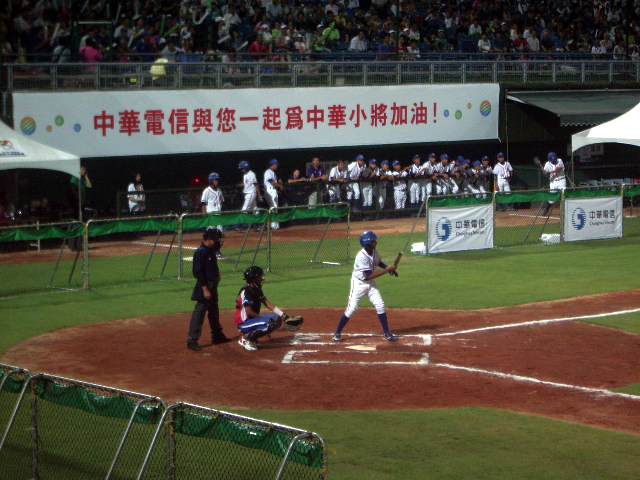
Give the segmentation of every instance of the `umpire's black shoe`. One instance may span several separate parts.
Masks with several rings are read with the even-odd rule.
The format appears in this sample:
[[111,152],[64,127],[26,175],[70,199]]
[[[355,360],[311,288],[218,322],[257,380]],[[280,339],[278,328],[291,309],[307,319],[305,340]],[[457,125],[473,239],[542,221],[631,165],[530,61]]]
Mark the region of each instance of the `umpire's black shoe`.
[[203,349],[196,343],[188,343],[187,346],[188,349],[195,351],[200,351]]
[[230,342],[231,340],[222,333],[219,334],[212,337],[212,344],[216,345],[218,344],[222,344]]

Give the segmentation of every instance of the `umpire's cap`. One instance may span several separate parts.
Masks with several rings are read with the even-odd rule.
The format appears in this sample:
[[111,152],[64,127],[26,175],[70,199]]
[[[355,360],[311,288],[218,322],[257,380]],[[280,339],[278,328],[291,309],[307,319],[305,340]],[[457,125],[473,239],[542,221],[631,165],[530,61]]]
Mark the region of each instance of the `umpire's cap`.
[[220,175],[219,174],[215,172],[211,172],[208,177],[208,181],[210,184],[214,182],[213,181],[217,179],[218,180],[220,179]]
[[209,226],[204,230],[203,234],[203,238],[204,240],[211,239],[215,241],[217,243],[221,241],[224,236],[224,233],[214,226]]
[[378,238],[376,234],[372,231],[367,231],[360,235],[360,243],[362,247],[366,248],[371,246],[374,241],[377,241]]

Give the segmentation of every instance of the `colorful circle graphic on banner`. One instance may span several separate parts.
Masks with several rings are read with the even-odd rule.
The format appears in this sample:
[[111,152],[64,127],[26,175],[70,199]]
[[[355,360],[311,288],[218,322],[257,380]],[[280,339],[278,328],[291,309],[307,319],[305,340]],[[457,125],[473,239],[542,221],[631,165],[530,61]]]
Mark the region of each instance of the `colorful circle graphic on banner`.
[[473,105],[470,103],[468,103],[467,106],[468,109],[472,109]]
[[450,113],[448,109],[445,109],[443,112],[444,117],[447,118],[449,117]]
[[445,241],[451,236],[453,228],[450,220],[446,217],[441,217],[443,218],[439,219],[436,225],[436,236],[440,241]]
[[81,128],[81,125],[78,123],[74,124],[74,128],[73,126],[75,132],[80,132]]
[[491,103],[486,100],[480,103],[480,111],[481,115],[485,117],[489,115],[491,112]]
[[49,125],[46,127],[46,131],[50,133],[51,131],[52,133],[53,127],[50,125]]
[[36,130],[36,123],[34,119],[30,117],[25,117],[21,120],[20,124],[20,128],[22,133],[28,136],[32,135]]
[[455,115],[456,120],[460,120],[462,117],[462,111],[460,110],[456,110]]
[[571,217],[571,221],[572,225],[575,229],[579,230],[583,229],[586,224],[587,216],[585,210],[577,206],[572,213]]
[[63,126],[64,124],[64,117],[61,115],[57,115],[55,118],[55,125],[59,127]]

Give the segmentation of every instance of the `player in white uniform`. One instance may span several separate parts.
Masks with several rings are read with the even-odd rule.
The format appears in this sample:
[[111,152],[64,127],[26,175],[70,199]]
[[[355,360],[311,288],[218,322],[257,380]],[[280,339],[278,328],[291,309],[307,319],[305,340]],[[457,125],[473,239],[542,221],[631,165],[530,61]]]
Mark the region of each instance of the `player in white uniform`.
[[405,179],[408,174],[406,170],[402,170],[399,160],[395,160],[392,165],[393,167],[392,175],[394,179],[393,183],[394,199],[395,209],[397,210],[405,208],[407,197],[407,183]]
[[258,209],[257,205],[258,197],[260,193],[259,191],[257,178],[254,172],[250,170],[250,165],[248,161],[240,161],[238,168],[243,172],[243,183],[236,185],[243,188],[244,200],[242,211],[247,212],[251,209],[256,213]]
[[378,206],[380,210],[384,210],[387,194],[387,188],[389,181],[393,179],[392,171],[390,170],[390,166],[388,160],[383,160],[380,165],[380,168],[378,172],[379,177],[378,182],[375,187],[376,197],[378,202]]
[[450,192],[450,176],[449,174],[450,170],[449,159],[448,154],[445,153],[440,155],[440,162],[436,165],[435,170],[437,174],[436,187],[436,193],[439,195],[448,195]]
[[135,214],[139,214],[145,212],[145,196],[143,192],[144,190],[143,186],[141,182],[141,173],[134,173],[132,181],[128,186],[128,192],[133,192],[128,194],[128,205],[130,213]]
[[[548,160],[543,168],[544,173],[549,176],[550,182],[550,192],[554,192],[560,190],[564,190],[566,187],[566,177],[564,165],[562,159],[558,158],[555,152],[548,152]],[[549,214],[553,206],[554,202],[550,201],[546,206],[544,214],[545,216]]]
[[341,186],[348,181],[348,172],[342,159],[339,159],[337,165],[333,167],[330,171],[328,179],[330,183],[327,187],[329,198],[331,203],[339,202],[341,199]]
[[413,156],[413,164],[409,171],[409,177],[411,178],[408,183],[409,195],[410,208],[414,208],[418,207],[421,201],[420,194],[421,187],[420,176],[422,172],[421,156],[417,154]]
[[[275,158],[269,161],[269,168],[265,171],[264,176],[265,197],[270,208],[278,208],[278,191],[283,189],[282,181],[277,178],[276,171],[278,169],[279,163]],[[271,222],[271,229],[275,230],[279,229],[279,222]]]
[[494,176],[493,174],[493,170],[491,166],[489,157],[485,155],[481,159],[482,168],[481,169],[480,180],[481,180],[480,184],[486,192],[490,192],[493,185],[493,180]]
[[365,157],[361,154],[357,156],[355,161],[350,163],[347,167],[348,177],[350,181],[347,188],[347,199],[351,205],[351,209],[355,210],[359,209],[359,202],[361,193],[360,188],[359,181],[361,178],[361,174],[365,167]]
[[377,180],[378,172],[377,160],[373,158],[369,160],[368,167],[365,168],[362,173],[362,184],[363,210],[371,210],[373,207],[373,195],[374,191],[373,182]]
[[[385,339],[396,342],[397,338],[389,329],[384,302],[375,282],[375,279],[385,274],[395,272],[397,267],[393,265],[388,266],[383,263],[376,249],[377,243],[377,235],[371,231],[366,231],[360,237],[360,243],[363,248],[356,256],[352,276],[348,305],[341,319],[333,337],[334,341],[339,342],[343,341],[341,333],[346,324],[357,309],[361,298],[366,294],[374,306],[383,329]],[[377,270],[378,266],[382,270]]]
[[434,187],[437,183],[437,162],[435,153],[431,153],[428,158],[428,161],[424,165],[422,171],[425,176],[426,180],[425,199],[426,198],[432,195],[434,191]]
[[486,198],[486,191],[483,184],[482,163],[477,160],[472,163],[472,168],[468,172],[468,176],[465,191],[471,193],[476,194],[477,198]]
[[[493,172],[496,179],[499,192],[511,192],[510,184],[509,181],[512,175],[513,171],[511,164],[507,161],[505,159],[504,153],[501,152],[496,155],[498,162],[493,168]],[[498,204],[498,211],[505,211],[504,204]],[[513,206],[509,203],[506,208],[513,211]]]
[[[218,173],[214,172],[211,172],[208,177],[209,186],[206,187],[201,196],[201,210],[203,214],[206,214],[221,211],[224,198],[223,194],[219,186],[220,177]],[[216,227],[219,231],[223,232],[224,228],[221,224]]]

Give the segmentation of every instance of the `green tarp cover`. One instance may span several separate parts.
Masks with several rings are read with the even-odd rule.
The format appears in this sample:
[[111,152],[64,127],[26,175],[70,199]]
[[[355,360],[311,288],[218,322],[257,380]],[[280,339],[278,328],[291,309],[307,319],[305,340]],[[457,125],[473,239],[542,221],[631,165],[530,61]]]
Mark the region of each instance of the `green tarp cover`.
[[488,204],[492,202],[491,195],[486,195],[486,198],[477,198],[476,196],[460,197],[432,197],[428,199],[428,207],[446,207],[467,206]]
[[12,229],[0,230],[0,242],[25,241],[33,241],[37,240],[70,238],[81,237],[84,231],[84,226],[80,223],[67,225],[46,225],[38,227],[28,226],[30,227],[20,227]]
[[256,213],[223,213],[209,214],[205,216],[193,217],[187,217],[183,218],[183,231],[198,229],[203,229],[211,225],[222,225],[259,224],[266,223],[268,216],[268,211],[260,211]]
[[[291,442],[296,435],[263,425],[248,423],[221,415],[216,417],[206,416],[182,410],[176,410],[175,425],[175,433],[198,437],[230,442],[250,448],[261,450],[278,456],[284,457]],[[309,442],[301,441],[296,444],[292,453],[291,460],[310,467],[322,468],[323,448],[319,442]]]
[[495,197],[496,199],[496,203],[521,203],[536,202],[559,201],[561,198],[561,192],[535,191],[530,192],[496,193]]
[[[33,394],[41,399],[64,406],[79,409],[92,414],[107,417],[129,419],[137,402],[124,395],[102,395],[79,385],[64,385],[49,379],[35,379],[32,388]],[[145,424],[157,424],[163,413],[164,408],[157,404],[143,404],[136,413],[135,422]]]
[[159,232],[157,231],[178,232],[178,218],[163,219],[151,218],[141,218],[139,219],[122,221],[116,220],[116,221],[89,223],[89,236],[93,237],[117,233],[139,232],[148,231]]
[[600,188],[587,189],[573,190],[565,190],[565,198],[584,198],[601,197],[620,196],[621,187],[617,186],[612,187]]
[[624,192],[624,196],[627,197],[632,197],[640,195],[640,185],[636,185],[638,186],[625,186]]
[[342,208],[335,208],[323,206],[323,207],[298,208],[282,211],[276,211],[272,212],[271,221],[276,222],[281,222],[300,219],[323,218],[332,218],[334,219],[347,217],[348,213],[346,206]]

